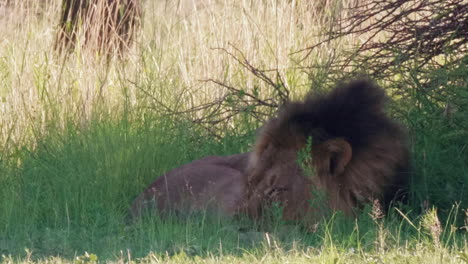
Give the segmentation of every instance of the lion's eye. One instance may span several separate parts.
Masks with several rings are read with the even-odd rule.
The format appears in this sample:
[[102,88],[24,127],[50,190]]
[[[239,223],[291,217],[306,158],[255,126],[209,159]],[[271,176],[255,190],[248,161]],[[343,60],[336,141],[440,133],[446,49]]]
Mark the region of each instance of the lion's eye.
[[287,188],[285,187],[276,187],[271,189],[267,192],[267,196],[272,197],[278,196],[281,193],[287,191]]

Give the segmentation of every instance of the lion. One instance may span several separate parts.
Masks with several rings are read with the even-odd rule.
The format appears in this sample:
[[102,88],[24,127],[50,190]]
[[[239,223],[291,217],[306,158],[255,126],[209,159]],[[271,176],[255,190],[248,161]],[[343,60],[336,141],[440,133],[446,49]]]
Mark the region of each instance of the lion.
[[[357,80],[340,86],[326,95],[308,96],[303,102],[287,102],[280,110],[277,116],[267,121],[259,133],[252,152],[222,157],[212,156],[186,164],[159,177],[141,194],[134,201],[131,208],[131,215],[138,218],[144,210],[166,211],[170,209],[189,211],[196,210],[213,209],[227,215],[232,216],[244,213],[255,219],[261,217],[264,210],[277,201],[283,209],[283,219],[288,220],[296,220],[318,218],[330,211],[342,211],[348,215],[354,215],[355,210],[378,199],[384,206],[389,206],[392,201],[403,199],[407,187],[409,172],[409,153],[404,129],[385,114],[384,110],[387,99],[384,90],[368,80]],[[305,150],[305,159],[299,163],[301,150]]]
[[[284,220],[298,220],[306,218],[318,218],[331,211],[341,211],[348,215],[354,215],[357,208],[377,200],[387,208],[392,201],[404,199],[409,177],[409,154],[404,128],[385,114],[384,108],[388,99],[383,89],[365,78],[340,85],[326,95],[308,96],[303,102],[290,102],[285,104],[276,117],[268,121],[259,133],[254,150],[250,156],[246,170],[248,187],[245,209],[252,218],[261,217],[263,210],[275,202],[281,203]],[[302,165],[298,160],[300,151],[305,149],[306,155]],[[311,173],[307,173],[307,168],[311,168]]]
[[247,178],[244,172],[248,161],[249,153],[245,153],[226,156],[210,156],[184,165],[168,172],[159,177],[136,198],[132,204],[130,211],[131,216],[134,220],[141,216],[145,211],[171,212],[206,210],[215,211],[227,216],[233,216],[238,212],[244,203],[246,195]]

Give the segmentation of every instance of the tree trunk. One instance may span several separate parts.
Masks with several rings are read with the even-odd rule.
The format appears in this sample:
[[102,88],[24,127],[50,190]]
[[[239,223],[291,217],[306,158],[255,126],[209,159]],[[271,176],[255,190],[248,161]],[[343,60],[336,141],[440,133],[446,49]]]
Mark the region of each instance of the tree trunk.
[[137,30],[140,24],[140,20],[141,14],[139,4],[140,0],[63,0],[62,7],[62,14],[60,18],[59,29],[56,40],[55,48],[61,51],[73,49],[78,46],[98,52],[99,54],[110,55],[117,52],[122,54],[129,49],[135,36]]

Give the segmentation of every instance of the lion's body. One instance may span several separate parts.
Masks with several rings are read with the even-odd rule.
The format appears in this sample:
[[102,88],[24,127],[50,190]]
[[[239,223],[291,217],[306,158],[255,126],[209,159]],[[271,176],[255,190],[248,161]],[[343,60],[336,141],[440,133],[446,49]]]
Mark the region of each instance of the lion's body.
[[210,156],[184,165],[174,169],[159,177],[141,194],[134,200],[131,210],[133,217],[138,217],[144,211],[150,209],[161,211],[174,210],[203,210],[207,209],[220,210],[223,214],[232,215],[238,211],[246,194],[246,179],[243,171],[247,162],[248,153],[228,156]]

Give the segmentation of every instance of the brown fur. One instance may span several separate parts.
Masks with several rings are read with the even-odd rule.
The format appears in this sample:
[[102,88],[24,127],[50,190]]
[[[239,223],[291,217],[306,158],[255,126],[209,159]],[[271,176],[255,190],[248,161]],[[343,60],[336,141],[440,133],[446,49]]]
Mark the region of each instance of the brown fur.
[[131,208],[131,214],[133,218],[138,217],[146,210],[156,210],[160,211],[177,210],[189,211],[194,210],[211,209],[227,215],[233,215],[239,210],[243,203],[246,193],[246,178],[243,172],[246,166],[249,153],[245,153],[228,156],[211,156],[187,164],[177,168],[159,177],[141,194],[134,201]]
[[[267,122],[258,137],[254,151],[250,157],[247,171],[248,185],[248,197],[246,205],[248,213],[254,217],[260,216],[263,208],[273,201],[278,201],[282,204],[284,219],[298,219],[306,216],[319,217],[323,214],[324,208],[343,211],[347,214],[353,214],[353,209],[376,199],[387,206],[394,198],[401,198],[401,193],[405,190],[408,176],[408,152],[405,134],[399,125],[387,117],[383,110],[387,99],[383,90],[368,80],[359,80],[340,86],[326,96],[309,96],[305,101],[286,104],[276,117]],[[315,170],[315,175],[307,176],[297,161],[299,151],[304,148],[308,137],[312,137],[312,166]],[[319,205],[311,206],[321,191],[325,196]]]

